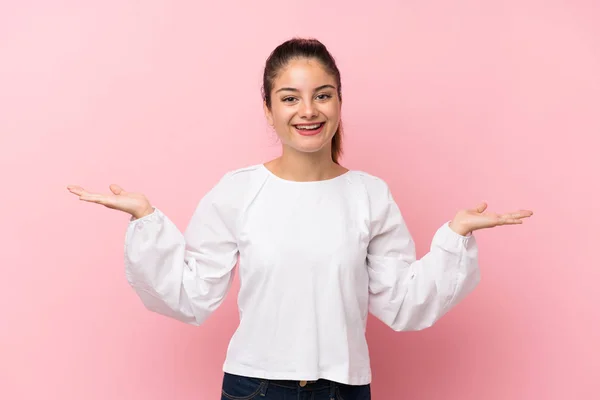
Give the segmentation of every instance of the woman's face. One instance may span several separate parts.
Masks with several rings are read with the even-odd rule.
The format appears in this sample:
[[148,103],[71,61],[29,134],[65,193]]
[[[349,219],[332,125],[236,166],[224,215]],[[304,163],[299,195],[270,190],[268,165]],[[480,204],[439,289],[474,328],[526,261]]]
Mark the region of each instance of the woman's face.
[[273,126],[283,145],[301,152],[308,152],[331,151],[331,140],[337,130],[340,119],[341,104],[335,78],[326,71],[317,60],[307,59],[291,60],[286,67],[281,71],[274,82],[271,94],[271,109],[264,107],[268,123]]

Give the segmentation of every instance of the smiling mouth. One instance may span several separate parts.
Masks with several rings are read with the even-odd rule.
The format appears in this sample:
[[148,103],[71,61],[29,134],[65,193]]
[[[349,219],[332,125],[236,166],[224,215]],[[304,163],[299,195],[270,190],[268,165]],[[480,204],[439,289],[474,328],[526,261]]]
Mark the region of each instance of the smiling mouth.
[[298,133],[306,135],[315,134],[320,132],[325,123],[323,122],[321,123],[309,124],[293,125],[298,132]]
[[296,131],[299,135],[306,136],[313,136],[318,134],[322,131],[325,124],[323,121],[322,123],[308,124],[294,125]]

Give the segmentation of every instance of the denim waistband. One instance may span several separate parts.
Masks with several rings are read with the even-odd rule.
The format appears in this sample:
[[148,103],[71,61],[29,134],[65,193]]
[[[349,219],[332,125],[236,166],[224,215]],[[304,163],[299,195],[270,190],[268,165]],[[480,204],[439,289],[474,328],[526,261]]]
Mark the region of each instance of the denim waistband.
[[[244,377],[244,378],[262,382],[262,387],[275,386],[290,389],[300,389],[304,391],[313,391],[326,389],[335,390],[338,385],[336,382],[325,379],[311,380],[290,380],[272,379],[253,377],[254,378]],[[225,375],[234,376],[240,376],[237,375],[225,372]]]
[[262,380],[267,382],[271,385],[294,389],[300,388],[305,391],[318,390],[322,390],[328,388],[334,388],[335,390],[336,383],[332,381],[321,379],[313,381],[281,380],[263,379]]

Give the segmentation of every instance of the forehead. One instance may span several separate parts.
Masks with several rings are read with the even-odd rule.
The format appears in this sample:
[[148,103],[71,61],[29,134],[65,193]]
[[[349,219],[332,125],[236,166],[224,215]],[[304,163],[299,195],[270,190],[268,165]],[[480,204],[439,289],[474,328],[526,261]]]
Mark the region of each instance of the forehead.
[[325,70],[319,61],[311,59],[293,59],[281,70],[274,82],[274,89],[276,90],[281,87],[291,87],[300,89],[304,88],[309,89],[323,85],[328,84],[335,86],[335,78]]

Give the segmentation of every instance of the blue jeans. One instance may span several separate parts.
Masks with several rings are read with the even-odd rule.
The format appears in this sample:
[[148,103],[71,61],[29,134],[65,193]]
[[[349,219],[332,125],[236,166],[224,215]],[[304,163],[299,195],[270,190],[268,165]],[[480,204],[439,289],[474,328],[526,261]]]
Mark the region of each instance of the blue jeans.
[[353,386],[322,379],[315,381],[271,380],[241,376],[225,373],[222,385],[222,395],[221,400],[326,400],[371,400],[370,385]]

